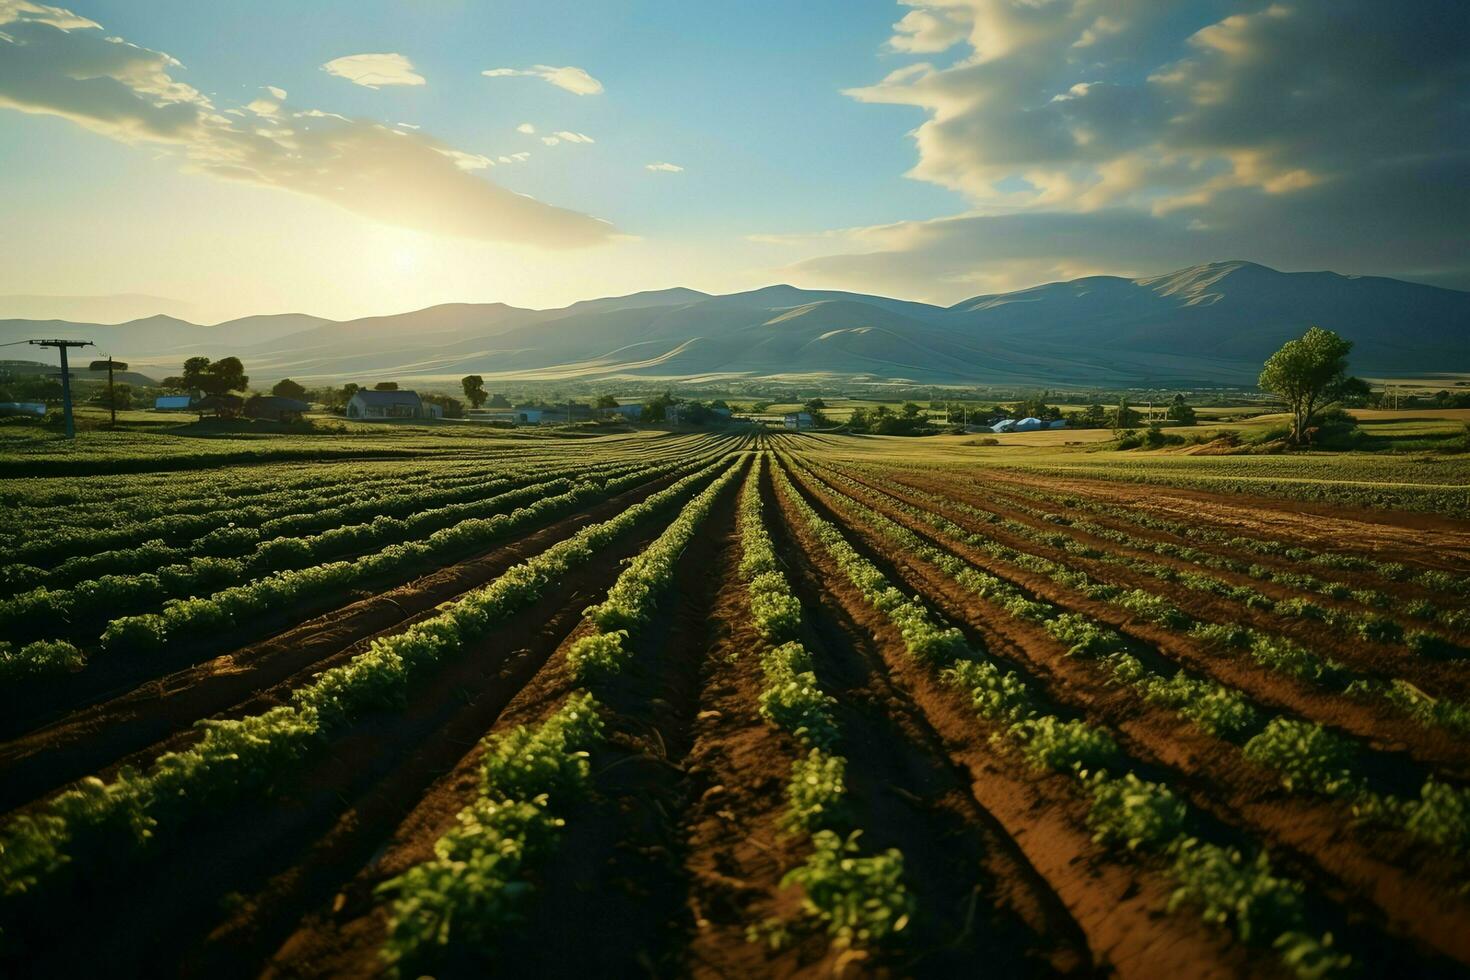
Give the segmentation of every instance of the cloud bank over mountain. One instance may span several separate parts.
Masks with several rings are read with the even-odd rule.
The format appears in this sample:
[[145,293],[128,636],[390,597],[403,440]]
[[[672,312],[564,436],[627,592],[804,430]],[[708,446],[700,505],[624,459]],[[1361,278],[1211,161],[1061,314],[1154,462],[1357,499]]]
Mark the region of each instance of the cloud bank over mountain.
[[913,0],[887,45],[894,53],[927,56],[847,94],[863,102],[917,107],[925,116],[912,135],[918,159],[908,176],[960,192],[972,209],[954,217],[833,233],[834,252],[793,266],[828,283],[877,287],[916,295],[935,278],[961,288],[1001,288],[1089,271],[1135,274],[1168,255],[1181,262],[1247,253],[1277,264],[1372,269],[1452,286],[1470,286],[1470,99],[1470,5],[1448,0],[1395,5],[1366,0],[1215,0],[1185,5],[1136,0]]

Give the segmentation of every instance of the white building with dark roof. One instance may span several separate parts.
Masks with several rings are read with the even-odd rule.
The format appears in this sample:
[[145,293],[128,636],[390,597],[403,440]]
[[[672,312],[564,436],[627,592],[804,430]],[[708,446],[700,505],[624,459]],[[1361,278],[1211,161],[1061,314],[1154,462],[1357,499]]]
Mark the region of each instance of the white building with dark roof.
[[347,418],[365,420],[412,419],[435,417],[416,392],[409,390],[379,391],[373,390],[359,390],[349,400],[346,411]]

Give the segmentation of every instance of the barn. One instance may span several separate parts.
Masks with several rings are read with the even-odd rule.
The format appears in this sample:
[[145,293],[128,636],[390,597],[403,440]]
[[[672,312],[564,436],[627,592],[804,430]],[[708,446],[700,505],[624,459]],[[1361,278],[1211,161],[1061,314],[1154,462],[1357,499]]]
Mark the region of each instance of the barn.
[[346,412],[347,418],[368,420],[413,419],[433,417],[417,392],[409,390],[379,391],[360,390],[354,394],[348,403]]
[[814,428],[813,418],[809,412],[797,412],[784,415],[783,420],[783,424],[786,429],[799,430]]

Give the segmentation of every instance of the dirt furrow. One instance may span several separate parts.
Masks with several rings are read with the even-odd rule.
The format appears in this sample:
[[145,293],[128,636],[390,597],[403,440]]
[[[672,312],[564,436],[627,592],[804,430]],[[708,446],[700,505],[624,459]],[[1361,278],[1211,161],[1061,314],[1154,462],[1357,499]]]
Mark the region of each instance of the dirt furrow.
[[399,632],[415,621],[435,615],[438,606],[486,584],[513,565],[576,533],[582,527],[611,517],[671,483],[678,475],[663,477],[588,508],[470,560],[451,565],[383,593],[361,599],[280,634],[143,685],[113,699],[77,711],[60,720],[0,746],[0,809],[12,808],[177,733],[185,732],[196,719],[228,711],[232,717],[255,710],[260,693],[279,685],[292,686],[365,650],[376,636]]
[[[1362,948],[1381,958],[1393,951],[1417,960],[1431,973],[1446,968],[1436,949],[1470,964],[1470,948],[1462,927],[1468,909],[1457,892],[1460,874],[1436,855],[1402,841],[1354,829],[1349,806],[1286,794],[1270,774],[1245,762],[1236,749],[1206,735],[1170,711],[1144,703],[1129,689],[1111,684],[1092,665],[1066,656],[1064,647],[1038,627],[1023,623],[977,599],[934,567],[887,550],[882,540],[828,506],[825,495],[797,480],[815,506],[842,527],[859,550],[911,590],[918,589],[990,651],[1025,668],[1058,702],[1112,730],[1132,756],[1158,769],[1164,781],[1222,823],[1270,841],[1302,878],[1315,883],[1322,896],[1342,904],[1343,923],[1351,928],[1387,931]],[[1388,935],[1408,936],[1425,946],[1419,955],[1409,943],[1393,941]]]

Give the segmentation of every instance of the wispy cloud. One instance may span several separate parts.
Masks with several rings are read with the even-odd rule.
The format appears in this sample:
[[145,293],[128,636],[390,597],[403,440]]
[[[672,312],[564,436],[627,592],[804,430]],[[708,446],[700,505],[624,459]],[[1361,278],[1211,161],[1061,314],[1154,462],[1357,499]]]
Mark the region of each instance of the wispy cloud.
[[582,133],[567,131],[557,131],[553,134],[541,136],[541,140],[545,145],[553,146],[563,142],[577,144],[590,144],[595,142],[594,138]]
[[683,172],[685,168],[679,165],[668,162],[657,162],[644,165],[645,169],[652,172],[665,173],[676,173]]
[[517,132],[528,135],[533,135],[536,133],[536,129],[534,125],[528,122],[519,124],[516,128]]
[[612,225],[588,215],[550,205],[499,186],[472,171],[489,167],[491,158],[447,145],[429,135],[316,109],[294,109],[285,102],[285,90],[269,88],[247,108],[217,108],[209,97],[173,76],[182,65],[169,55],[105,35],[97,24],[62,9],[13,0],[0,0],[0,108],[60,117],[120,142],[156,146],[176,157],[185,170],[309,195],[375,220],[434,233],[560,248],[599,243],[614,236]]
[[335,58],[320,67],[328,73],[368,88],[376,89],[382,86],[421,86],[426,84],[424,77],[418,74],[409,58],[397,53],[366,53]]
[[588,95],[601,94],[604,90],[602,83],[582,68],[573,66],[558,67],[546,65],[535,65],[528,69],[498,68],[483,71],[482,75],[489,77],[537,77],[553,85],[578,95]]

